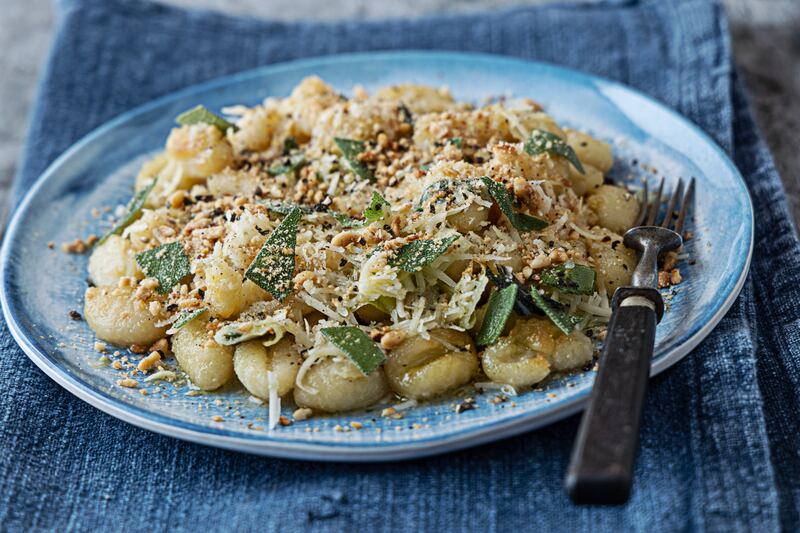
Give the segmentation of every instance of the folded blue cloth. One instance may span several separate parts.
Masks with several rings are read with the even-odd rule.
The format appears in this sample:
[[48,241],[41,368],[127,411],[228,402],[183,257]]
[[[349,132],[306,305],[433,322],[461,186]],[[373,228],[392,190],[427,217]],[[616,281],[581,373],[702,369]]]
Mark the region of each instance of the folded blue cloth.
[[715,2],[650,0],[521,8],[494,13],[366,23],[292,24],[232,18],[205,12],[187,12],[150,3],[119,0],[63,0],[60,27],[42,83],[17,186],[21,195],[55,157],[88,131],[129,108],[179,88],[228,73],[299,57],[362,50],[410,48],[469,50],[498,53],[558,63],[610,77],[643,90],[698,123],[733,157],[746,179],[755,203],[756,235],[752,270],[741,296],[714,332],[687,359],[653,380],[647,404],[634,494],[628,506],[617,508],[576,508],[560,488],[577,423],[576,417],[523,436],[453,454],[411,462],[371,465],[315,464],[249,456],[182,442],[135,428],[91,408],[49,380],[20,352],[3,324],[0,328],[0,437],[0,530],[229,530],[506,531],[645,530],[774,531],[800,528],[800,252],[777,173],[757,132],[732,66],[727,28],[722,10]]

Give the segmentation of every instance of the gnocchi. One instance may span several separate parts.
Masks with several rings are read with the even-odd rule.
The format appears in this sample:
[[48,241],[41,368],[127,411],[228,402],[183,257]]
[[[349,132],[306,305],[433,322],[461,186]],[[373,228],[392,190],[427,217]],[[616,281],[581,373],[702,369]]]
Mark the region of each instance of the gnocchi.
[[[225,108],[221,117],[206,109],[170,131],[160,152],[151,155],[136,177],[137,200],[116,229],[90,253],[87,272],[94,286],[85,292],[85,318],[99,339],[120,346],[158,346],[167,366],[170,352],[194,385],[208,391],[235,384],[246,394],[272,402],[270,417],[273,423],[280,397],[302,408],[331,413],[372,407],[382,402],[437,399],[479,380],[517,387],[533,387],[555,373],[581,369],[593,360],[594,344],[584,331],[603,332],[613,291],[629,282],[637,258],[620,237],[637,221],[638,198],[609,180],[614,164],[612,145],[587,133],[563,127],[531,98],[501,98],[479,106],[457,101],[447,89],[403,83],[369,92],[357,87],[349,98],[316,76],[301,81],[286,98],[268,97],[256,105]],[[526,301],[498,302],[498,291],[512,281],[551,300],[551,313],[539,317]],[[567,272],[582,271],[582,283],[567,279]]]
[[226,384],[234,376],[234,368],[233,361],[234,349],[230,346],[223,346],[216,343],[206,326],[209,322],[199,318],[180,328],[172,337],[172,350],[177,361],[195,385],[205,390],[215,390]]

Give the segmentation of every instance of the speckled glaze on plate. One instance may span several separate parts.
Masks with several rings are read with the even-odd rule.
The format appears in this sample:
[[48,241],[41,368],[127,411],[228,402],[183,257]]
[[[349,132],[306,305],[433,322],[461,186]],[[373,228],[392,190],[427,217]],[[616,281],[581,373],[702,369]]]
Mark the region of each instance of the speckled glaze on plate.
[[[479,102],[485,97],[508,94],[533,98],[561,123],[587,131],[614,144],[616,163],[612,176],[645,176],[641,162],[656,168],[671,182],[680,177],[697,177],[692,238],[687,247],[694,264],[680,264],[685,280],[670,299],[670,308],[658,329],[653,375],[678,362],[708,334],[733,303],[745,279],[752,250],[753,218],[749,194],[736,168],[715,143],[686,119],[643,95],[617,83],[550,65],[488,55],[429,52],[395,52],[332,56],[265,67],[192,87],[125,113],[83,138],[51,165],[25,197],[11,221],[2,250],[2,281],[0,299],[10,331],[31,360],[60,385],[95,407],[132,424],[167,435],[209,445],[272,456],[331,461],[379,461],[411,458],[454,450],[511,436],[552,422],[579,411],[587,399],[595,374],[591,371],[551,380],[542,387],[498,404],[491,403],[493,392],[475,396],[477,408],[456,415],[452,398],[414,407],[400,420],[380,417],[380,410],[318,418],[266,431],[267,406],[250,403],[240,386],[231,386],[220,392],[195,395],[186,384],[146,384],[149,395],[117,386],[118,372],[106,366],[98,368],[93,335],[85,322],[70,320],[68,310],[83,308],[87,255],[67,255],[47,248],[47,242],[62,243],[108,227],[90,215],[93,207],[123,204],[130,198],[132,181],[141,162],[162,146],[177,114],[199,103],[215,110],[230,104],[256,104],[267,96],[285,96],[304,76],[317,75],[347,94],[356,83],[370,89],[401,82],[448,85],[457,99]],[[361,430],[336,431],[354,421],[364,424]],[[42,282],[58,275],[58,283]]]

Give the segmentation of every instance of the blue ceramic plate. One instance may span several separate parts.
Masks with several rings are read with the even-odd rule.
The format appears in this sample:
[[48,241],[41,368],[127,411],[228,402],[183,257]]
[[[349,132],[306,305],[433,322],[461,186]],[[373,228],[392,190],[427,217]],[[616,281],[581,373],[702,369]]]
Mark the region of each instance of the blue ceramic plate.
[[[614,144],[617,161],[612,175],[642,177],[644,164],[673,182],[679,177],[697,177],[692,240],[687,244],[693,263],[680,265],[685,279],[669,301],[670,308],[658,330],[652,373],[658,373],[681,359],[711,331],[734,301],[745,279],[752,250],[753,212],[748,192],[736,168],[715,143],[689,121],[647,97],[616,83],[550,65],[491,56],[444,53],[403,52],[325,57],[262,68],[193,87],[128,112],[91,133],[55,161],[26,196],[10,224],[2,251],[2,307],[10,330],[29,358],[54,380],[89,404],[132,424],[178,438],[231,449],[284,457],[336,461],[377,461],[415,457],[449,451],[515,435],[579,412],[588,396],[595,372],[588,372],[552,380],[543,387],[494,405],[492,392],[476,396],[478,408],[456,415],[452,398],[406,410],[404,419],[381,418],[378,411],[320,418],[266,431],[267,406],[249,403],[239,387],[198,395],[185,384],[147,384],[148,394],[114,385],[119,373],[108,367],[97,367],[98,354],[92,350],[94,338],[86,323],[69,320],[68,309],[82,309],[87,257],[48,249],[47,242],[62,243],[107,227],[91,215],[93,207],[124,204],[131,195],[131,185],[139,164],[162,146],[177,114],[199,103],[215,110],[231,104],[256,104],[266,96],[284,96],[305,76],[317,75],[347,94],[357,83],[369,89],[404,82],[449,86],[458,99],[480,102],[485,96],[510,95],[532,97],[561,123],[586,130]],[[339,431],[354,420],[364,425],[361,430]]]

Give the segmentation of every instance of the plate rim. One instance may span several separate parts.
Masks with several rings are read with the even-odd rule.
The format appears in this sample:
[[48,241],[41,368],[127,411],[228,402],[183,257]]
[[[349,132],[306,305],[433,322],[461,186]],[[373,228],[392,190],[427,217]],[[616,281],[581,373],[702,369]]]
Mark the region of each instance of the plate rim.
[[739,277],[721,305],[702,327],[652,365],[651,377],[665,370],[685,357],[715,328],[737,299],[747,279],[754,248],[754,210],[751,196],[742,175],[726,153],[705,131],[690,120],[649,95],[620,82],[551,63],[495,54],[418,50],[401,50],[325,55],[266,65],[216,78],[169,93],[119,114],[86,134],[53,160],[24,195],[9,221],[0,252],[0,304],[10,332],[27,357],[51,379],[77,397],[107,414],[138,427],[178,439],[231,450],[290,459],[315,460],[329,462],[376,462],[411,459],[454,451],[506,438],[550,424],[580,411],[588,400],[591,388],[540,414],[527,413],[505,420],[487,423],[449,435],[393,444],[347,443],[320,443],[248,438],[225,434],[213,429],[186,423],[199,429],[182,426],[180,420],[142,409],[94,388],[90,384],[66,371],[45,351],[41,350],[33,343],[17,320],[9,289],[9,275],[12,237],[17,233],[23,214],[40,190],[54,176],[61,165],[93,140],[135,116],[172,101],[260,76],[279,74],[283,71],[339,62],[384,60],[402,58],[406,60],[430,60],[434,58],[473,59],[492,62],[503,62],[550,71],[562,78],[577,78],[583,81],[597,81],[621,88],[642,98],[697,134],[740,182],[746,197],[749,246]]

